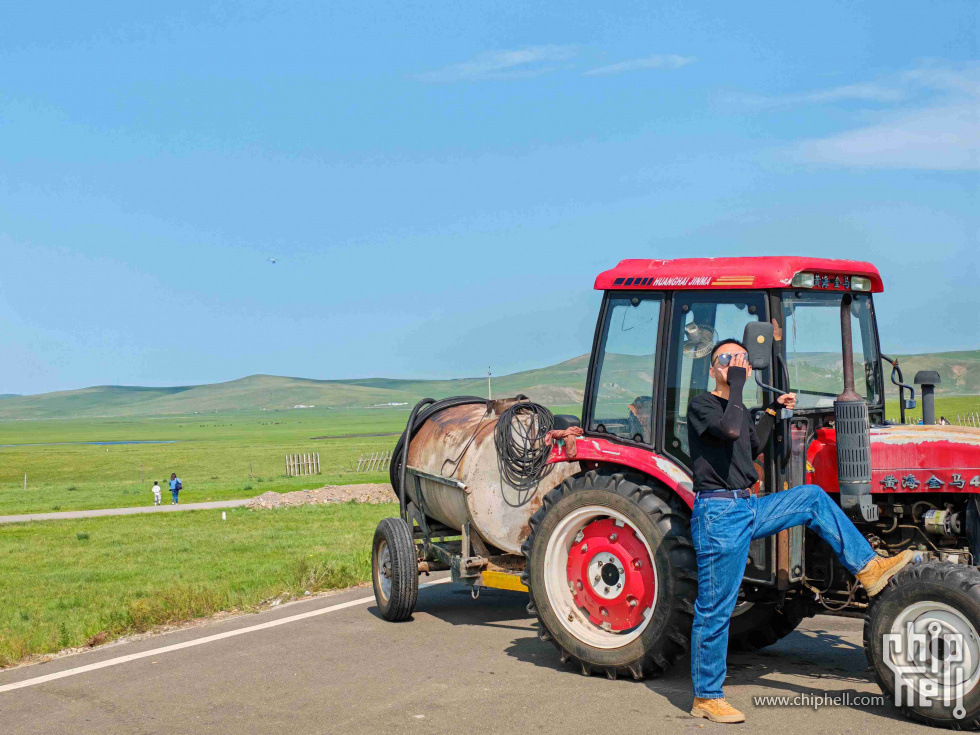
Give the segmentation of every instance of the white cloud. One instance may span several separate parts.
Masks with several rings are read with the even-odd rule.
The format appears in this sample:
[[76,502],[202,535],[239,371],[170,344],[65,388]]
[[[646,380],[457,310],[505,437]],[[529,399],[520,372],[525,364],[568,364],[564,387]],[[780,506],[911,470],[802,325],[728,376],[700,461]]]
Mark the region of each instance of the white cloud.
[[893,102],[902,100],[905,96],[905,92],[901,89],[888,87],[875,84],[851,84],[798,96],[797,101],[819,103],[846,100],[859,100],[881,102]]
[[[876,122],[830,136],[802,141],[793,152],[804,161],[852,166],[906,168],[941,170],[980,170],[980,63],[959,68],[925,67],[907,72],[900,76],[895,101],[908,101],[913,103],[879,112]],[[832,94],[835,90],[827,90],[825,98],[812,101],[834,101],[848,98]],[[851,85],[857,88],[876,85]]]
[[588,70],[583,74],[591,76],[617,74],[629,71],[645,69],[675,69],[696,62],[696,57],[688,57],[670,54],[672,55],[655,55],[621,62]]
[[530,77],[554,71],[557,67],[552,63],[570,59],[575,53],[574,47],[551,45],[546,45],[513,50],[503,50],[483,53],[468,61],[417,75],[416,80],[437,83]]

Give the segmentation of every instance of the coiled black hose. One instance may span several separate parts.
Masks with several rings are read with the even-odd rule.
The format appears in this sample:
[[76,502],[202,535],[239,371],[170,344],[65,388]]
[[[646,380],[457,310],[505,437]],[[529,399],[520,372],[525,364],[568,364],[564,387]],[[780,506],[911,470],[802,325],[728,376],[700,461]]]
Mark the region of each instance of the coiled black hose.
[[543,476],[547,473],[550,448],[545,442],[545,435],[554,427],[554,416],[547,408],[527,400],[526,396],[518,396],[519,401],[508,408],[501,414],[495,428],[495,443],[499,467],[504,481],[518,491],[518,506],[527,502]]

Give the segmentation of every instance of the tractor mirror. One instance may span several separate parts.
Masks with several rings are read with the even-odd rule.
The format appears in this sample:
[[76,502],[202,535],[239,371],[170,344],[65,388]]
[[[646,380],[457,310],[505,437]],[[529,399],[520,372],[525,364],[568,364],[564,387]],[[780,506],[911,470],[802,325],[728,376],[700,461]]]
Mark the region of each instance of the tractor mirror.
[[771,359],[774,330],[772,324],[764,321],[747,322],[744,330],[743,341],[747,351],[749,363],[754,370],[764,370],[769,367]]

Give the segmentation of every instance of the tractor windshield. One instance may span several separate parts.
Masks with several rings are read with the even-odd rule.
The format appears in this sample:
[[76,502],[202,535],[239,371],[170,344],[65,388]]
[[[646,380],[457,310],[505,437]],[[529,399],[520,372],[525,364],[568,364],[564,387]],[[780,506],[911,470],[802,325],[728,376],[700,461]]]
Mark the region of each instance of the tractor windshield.
[[[831,408],[837,395],[843,391],[843,372],[840,309],[842,293],[785,292],[783,300],[785,356],[791,390],[798,394],[797,409]],[[879,361],[871,300],[868,294],[854,294],[851,309],[855,388],[871,405],[882,400],[878,392],[878,376]]]

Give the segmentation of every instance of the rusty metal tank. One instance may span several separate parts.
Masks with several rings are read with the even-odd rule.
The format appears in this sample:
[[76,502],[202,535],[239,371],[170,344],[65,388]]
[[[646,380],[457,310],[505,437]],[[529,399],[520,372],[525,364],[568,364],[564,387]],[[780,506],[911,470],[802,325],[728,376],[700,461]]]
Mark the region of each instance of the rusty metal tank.
[[436,477],[457,481],[465,485],[464,489],[418,475],[421,499],[417,498],[415,481],[406,482],[407,498],[424,509],[426,515],[454,529],[461,530],[468,520],[471,530],[486,542],[510,554],[519,554],[521,546],[529,534],[528,519],[541,505],[543,496],[569,476],[579,471],[578,463],[568,462],[551,465],[536,487],[522,492],[506,482],[500,470],[494,436],[500,414],[514,403],[515,399],[491,401],[488,405],[463,405],[442,410],[426,421],[413,438],[408,453],[408,467]]

